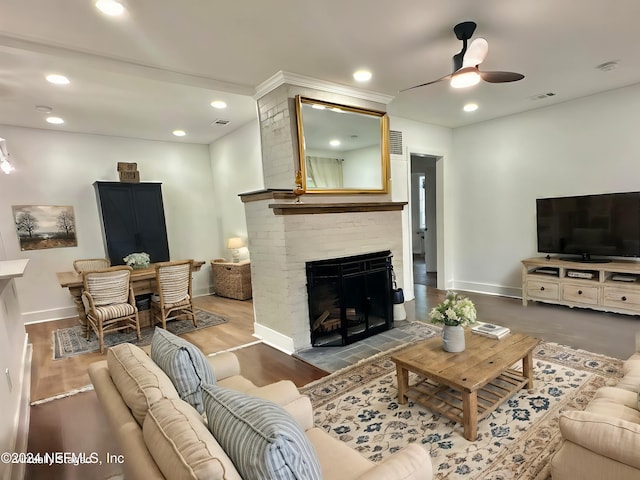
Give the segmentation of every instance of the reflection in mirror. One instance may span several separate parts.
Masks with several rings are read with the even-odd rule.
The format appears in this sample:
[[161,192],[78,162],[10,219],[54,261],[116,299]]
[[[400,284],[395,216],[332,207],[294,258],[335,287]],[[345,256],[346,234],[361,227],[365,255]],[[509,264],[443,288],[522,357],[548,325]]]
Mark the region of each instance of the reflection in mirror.
[[387,114],[381,112],[325,102],[297,96],[298,131],[302,187],[306,193],[386,193],[388,189],[388,173],[389,163]]

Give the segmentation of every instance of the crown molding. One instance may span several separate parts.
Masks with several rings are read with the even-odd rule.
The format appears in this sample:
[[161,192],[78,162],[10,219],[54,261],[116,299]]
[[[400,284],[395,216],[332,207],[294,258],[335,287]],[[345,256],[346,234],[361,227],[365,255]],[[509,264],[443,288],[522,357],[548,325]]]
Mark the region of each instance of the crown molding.
[[317,79],[289,72],[280,71],[256,87],[256,92],[253,99],[257,100],[283,84],[288,84],[306,88],[311,88],[331,93],[349,96],[360,99],[384,104],[388,104],[393,100],[393,96],[347,86],[327,81]]

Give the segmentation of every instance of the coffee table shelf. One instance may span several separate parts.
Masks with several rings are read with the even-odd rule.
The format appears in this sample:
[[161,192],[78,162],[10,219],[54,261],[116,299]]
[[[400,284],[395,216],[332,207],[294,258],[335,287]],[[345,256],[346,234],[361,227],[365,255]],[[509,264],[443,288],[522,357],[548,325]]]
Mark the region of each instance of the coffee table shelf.
[[[414,385],[409,386],[405,396],[430,409],[435,411],[456,422],[463,423],[463,396],[461,392],[453,389],[447,385],[439,384],[426,378]],[[492,412],[508,398],[528,384],[529,379],[525,377],[518,370],[509,369],[482,387],[477,392],[477,419],[481,420]]]

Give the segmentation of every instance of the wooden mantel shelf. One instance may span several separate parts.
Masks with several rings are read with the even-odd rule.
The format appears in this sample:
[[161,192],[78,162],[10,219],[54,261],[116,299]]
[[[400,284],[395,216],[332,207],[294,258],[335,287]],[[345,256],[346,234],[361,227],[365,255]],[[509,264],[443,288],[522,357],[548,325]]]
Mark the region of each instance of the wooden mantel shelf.
[[275,215],[323,214],[336,213],[361,212],[390,211],[401,211],[408,202],[350,202],[348,203],[273,203],[268,205],[273,211]]

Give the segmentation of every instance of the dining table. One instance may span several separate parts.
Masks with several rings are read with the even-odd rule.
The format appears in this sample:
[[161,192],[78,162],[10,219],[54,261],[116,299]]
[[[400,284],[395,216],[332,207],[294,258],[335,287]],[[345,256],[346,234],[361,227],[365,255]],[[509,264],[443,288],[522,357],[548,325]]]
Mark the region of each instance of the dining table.
[[[86,334],[87,322],[84,305],[82,301],[83,279],[83,275],[74,271],[56,272],[57,279],[62,288],[67,288],[72,297],[78,313],[79,321],[83,329],[83,335]],[[147,268],[134,268],[131,273],[130,278],[130,282],[135,296],[157,293],[155,264],[151,263]],[[205,262],[193,260],[193,271],[199,271]]]

